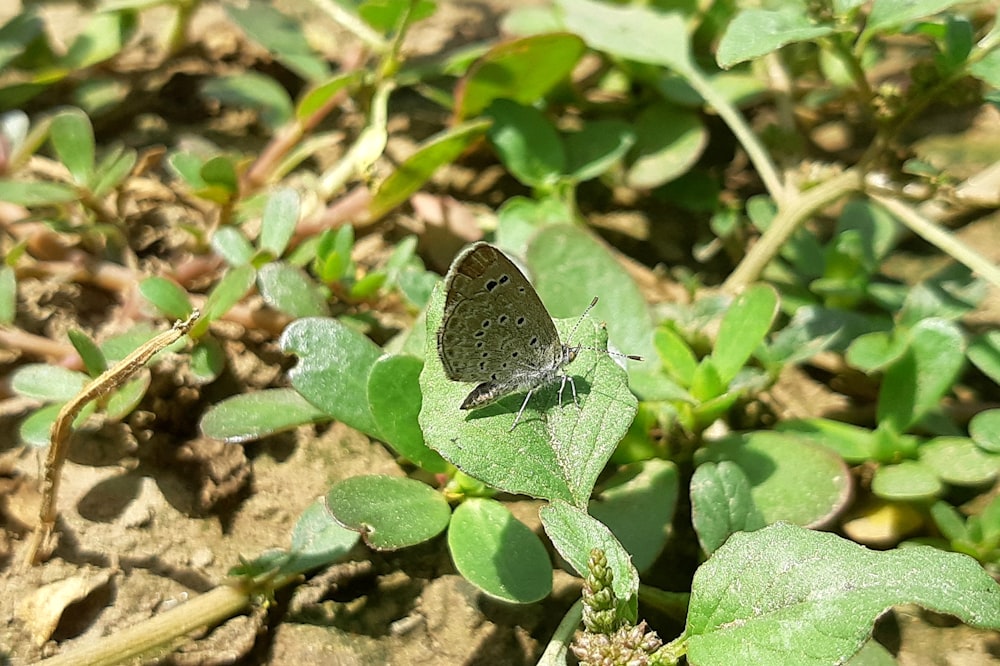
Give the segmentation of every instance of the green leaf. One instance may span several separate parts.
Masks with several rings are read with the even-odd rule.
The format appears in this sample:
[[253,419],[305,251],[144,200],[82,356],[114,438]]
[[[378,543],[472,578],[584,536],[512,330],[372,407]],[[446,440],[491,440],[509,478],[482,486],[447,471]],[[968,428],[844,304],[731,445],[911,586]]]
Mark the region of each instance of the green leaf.
[[151,382],[150,373],[144,369],[109,395],[102,410],[109,420],[120,420],[135,410],[143,398]]
[[1000,409],[990,409],[977,414],[969,421],[969,434],[976,444],[984,451],[991,453],[1000,453]]
[[375,298],[381,288],[385,284],[387,276],[384,272],[374,271],[363,276],[351,285],[350,294],[351,298],[362,300]]
[[874,0],[864,33],[884,33],[921,18],[930,17],[959,3],[960,0]]
[[313,122],[313,116],[334,102],[336,94],[348,86],[355,86],[363,80],[363,70],[354,70],[356,71],[336,75],[328,80],[319,84],[312,88],[301,97],[295,108],[295,116],[300,123]]
[[608,566],[613,574],[612,588],[618,601],[617,616],[632,623],[636,621],[639,576],[627,552],[606,526],[581,509],[559,500],[541,508],[539,513],[546,532],[556,549],[581,577],[587,577],[590,551],[595,548],[603,550],[608,562]]
[[133,11],[109,11],[92,14],[89,23],[77,36],[64,57],[60,59],[59,65],[69,70],[80,70],[109,59],[121,52],[137,27],[137,14]]
[[253,441],[307,424],[323,422],[328,419],[328,415],[307,401],[293,389],[269,389],[255,392],[235,395],[212,406],[204,414],[200,423],[201,432],[206,436],[230,443],[239,443]]
[[219,77],[206,81],[202,88],[202,95],[215,99],[224,104],[255,109],[259,112],[261,121],[273,130],[290,121],[294,115],[293,103],[284,88],[271,78],[255,72],[245,73]]
[[340,524],[359,532],[369,546],[378,550],[393,550],[418,544],[433,538],[447,527],[451,514],[449,506],[441,494],[421,482],[405,478],[372,475],[348,478],[334,485],[327,494],[327,503],[332,514]]
[[66,333],[83,362],[88,374],[92,377],[96,377],[102,373],[107,369],[107,362],[102,351],[89,335],[77,329],[71,329]]
[[579,37],[568,33],[551,32],[504,42],[494,46],[472,65],[456,90],[455,109],[457,118],[462,119],[481,114],[494,100],[505,99],[526,105],[535,103],[560,82],[567,78],[583,54],[586,46]]
[[67,184],[50,182],[26,182],[0,179],[0,201],[31,207],[50,205],[70,202],[79,199],[75,188]]
[[994,47],[991,51],[969,67],[969,70],[972,75],[995,88],[1000,88],[1000,50]]
[[228,199],[238,192],[239,182],[234,161],[231,157],[221,155],[208,159],[200,168],[199,173],[200,177],[206,184],[205,190],[198,195],[220,203],[226,203]]
[[14,371],[11,377],[11,391],[18,395],[48,402],[66,402],[75,397],[91,379],[83,373],[58,366],[43,364],[27,364]]
[[943,485],[933,470],[927,465],[921,462],[907,460],[896,464],[879,466],[872,480],[872,493],[877,496],[891,501],[910,502],[923,502],[932,500],[943,492]]
[[368,378],[367,395],[370,409],[381,438],[399,454],[418,465],[427,472],[438,473],[446,472],[448,465],[440,455],[426,446],[418,420],[422,402],[418,377],[424,365],[420,358],[404,355],[385,355],[378,359],[372,367]]
[[877,445],[874,433],[868,429],[834,420],[819,418],[804,419],[781,421],[774,427],[781,432],[794,433],[799,437],[830,449],[842,457],[847,463],[855,464],[876,458]]
[[563,139],[567,157],[566,175],[572,182],[582,182],[595,178],[611,169],[635,143],[635,136],[631,126],[623,121],[615,120],[599,120],[586,123],[580,131],[568,133]]
[[937,501],[930,508],[930,512],[933,519],[938,528],[944,537],[950,541],[967,540],[969,537],[964,519],[959,512],[946,502],[942,501]]
[[254,283],[256,272],[251,266],[237,266],[226,272],[209,294],[203,308],[202,320],[207,323],[220,318],[224,315],[238,302],[246,295]]
[[4,68],[20,55],[38,38],[44,38],[44,23],[33,7],[24,7],[0,28],[0,70]]
[[304,572],[315,568],[333,563],[347,556],[359,539],[358,533],[342,526],[336,522],[323,500],[317,500],[308,506],[302,514],[293,529],[291,537],[291,557],[281,569],[283,574],[290,575]]
[[727,387],[764,339],[778,311],[778,297],[776,291],[770,286],[761,284],[750,287],[733,302],[723,318],[711,357],[722,383]]
[[140,281],[139,290],[143,297],[165,314],[170,317],[177,319],[185,319],[193,310],[191,303],[185,290],[176,283],[166,278],[158,276],[153,276]]
[[835,29],[833,25],[816,24],[811,18],[805,2],[788,2],[776,10],[750,8],[739,12],[729,24],[719,44],[716,59],[722,68],[727,69],[739,63],[768,54],[790,43],[815,40],[833,33]]
[[280,261],[274,261],[265,265],[258,271],[257,282],[261,296],[268,305],[295,318],[327,315],[329,311],[326,290],[316,283],[302,270]]
[[84,186],[89,184],[94,169],[95,145],[92,126],[88,117],[79,109],[70,109],[57,114],[50,125],[50,139],[53,147],[61,162],[66,166],[77,185]]
[[299,356],[299,364],[288,373],[292,384],[307,400],[346,425],[376,437],[381,436],[367,400],[369,375],[374,365],[381,355],[381,350],[366,337],[335,319],[307,318],[292,322],[283,332],[279,343],[283,352]]
[[667,373],[683,386],[690,386],[693,382],[698,365],[698,361],[690,347],[675,330],[662,324],[654,333],[654,342],[660,360]]
[[190,351],[189,366],[192,374],[197,383],[204,384],[212,382],[219,377],[226,363],[225,351],[217,340],[210,336],[206,335],[199,338],[196,343]]
[[526,185],[538,188],[551,188],[566,171],[567,161],[562,139],[553,124],[539,110],[499,98],[489,107],[488,114],[494,121],[487,134],[501,161],[514,177]]
[[905,336],[895,335],[890,332],[877,331],[859,336],[850,345],[847,351],[846,360],[851,366],[866,372],[876,372],[896,362],[906,354],[908,341]]
[[955,324],[941,319],[926,319],[915,326],[910,333],[906,352],[885,371],[879,395],[877,421],[901,433],[924,417],[931,409],[936,407],[942,397],[952,386],[964,363],[964,340],[961,332]]
[[230,18],[246,32],[249,37],[271,52],[277,60],[306,81],[316,81],[330,76],[329,67],[310,47],[302,26],[296,21],[266,3],[254,0],[245,9],[228,3],[224,7]]
[[662,551],[672,531],[672,523],[676,506],[680,481],[678,469],[672,462],[656,459],[651,459],[624,466],[604,484],[588,507],[590,514],[608,527],[631,556],[633,564],[638,571],[645,571],[654,563]]
[[563,12],[563,20],[567,29],[582,37],[591,48],[622,58],[639,62],[664,66],[681,73],[690,71],[695,68],[690,53],[690,42],[685,18],[680,12],[664,13],[647,6],[634,6],[622,7],[592,0],[558,0],[556,4]]
[[474,121],[449,129],[434,136],[425,143],[380,184],[369,206],[370,215],[376,219],[381,217],[406,200],[426,183],[437,169],[454,161],[476,140],[484,134],[489,126],[487,121]]
[[282,188],[271,195],[268,199],[264,211],[261,224],[260,249],[270,252],[274,257],[280,257],[284,252],[295,230],[299,213],[299,195],[295,190],[288,188]]
[[512,515],[503,504],[492,500],[472,498],[457,507],[452,517],[448,535],[448,544],[456,568],[463,577],[487,594],[510,603],[533,603],[546,597],[552,590],[552,568],[547,551],[536,534]]
[[218,254],[231,266],[244,266],[250,263],[255,253],[253,247],[242,232],[235,227],[225,226],[218,229],[212,236],[211,245],[214,251]]
[[16,317],[17,295],[17,286],[16,275],[13,267],[6,265],[0,265],[0,325],[12,325]]
[[[493,404],[470,411],[461,411],[459,407],[472,385],[448,380],[437,352],[436,341],[443,311],[444,291],[438,289],[432,297],[427,313],[427,342],[424,367],[420,380],[423,402],[419,419],[427,444],[467,474],[502,490],[550,499],[559,498],[583,506],[589,498],[595,480],[634,417],[637,402],[627,388],[624,371],[605,353],[583,349],[565,371],[574,378],[579,398],[579,407],[573,403],[570,387],[565,389],[561,407],[558,399],[559,381],[535,391],[513,433],[510,428],[524,399],[524,393],[515,393]],[[586,324],[578,332],[574,344],[603,348],[606,339],[591,325]],[[566,336],[577,320],[556,320],[560,335]]]
[[94,196],[99,197],[105,196],[124,181],[131,171],[137,160],[137,152],[132,149],[124,149],[119,147],[107,153],[96,167],[91,189]]
[[968,349],[968,357],[970,362],[997,384],[1000,385],[1000,330],[991,330],[973,340]]
[[385,33],[389,33],[405,29],[403,21],[410,24],[433,15],[437,4],[431,0],[366,0],[358,5],[359,16],[367,23],[377,30]]
[[972,440],[964,437],[940,437],[931,440],[921,446],[919,452],[921,462],[931,469],[946,483],[961,486],[980,486],[993,482],[1000,471],[1000,455],[987,453],[978,448]]
[[712,442],[696,454],[696,463],[730,461],[738,465],[751,483],[754,502],[768,523],[786,521],[805,526],[825,525],[844,508],[851,495],[852,481],[850,474],[842,459],[825,448],[798,439],[795,435],[768,431],[756,431],[742,435],[732,435]]
[[765,526],[765,520],[753,500],[751,485],[741,468],[733,462],[725,461],[718,463],[706,463],[698,466],[691,480],[690,487],[692,519],[700,545],[706,554],[711,555],[734,533],[755,531]]
[[736,533],[694,574],[686,631],[689,661],[698,664],[755,664],[766,654],[769,666],[822,666],[842,662],[858,651],[870,636],[875,620],[893,605],[913,603],[937,612],[950,614],[975,627],[1000,629],[1000,587],[969,557],[922,546],[883,552],[872,551],[836,536],[781,524],[750,533]]
[[640,189],[652,189],[677,178],[693,167],[702,154],[708,142],[708,132],[698,113],[661,102],[652,104],[641,111],[635,121],[635,144],[631,151],[625,181],[628,186]]
[[601,299],[591,312],[591,317],[606,326],[612,347],[622,353],[642,356],[647,362],[630,362],[630,366],[643,368],[657,356],[653,343],[653,324],[649,309],[638,287],[603,244],[591,234],[578,227],[561,224],[547,226],[539,230],[529,242],[526,258],[537,292],[553,317],[579,317],[595,295]]

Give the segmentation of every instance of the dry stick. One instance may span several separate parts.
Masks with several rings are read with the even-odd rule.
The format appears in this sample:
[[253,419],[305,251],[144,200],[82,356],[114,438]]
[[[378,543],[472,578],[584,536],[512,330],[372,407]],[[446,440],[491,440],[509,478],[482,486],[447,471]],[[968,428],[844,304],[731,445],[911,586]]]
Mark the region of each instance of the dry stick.
[[73,421],[87,403],[117,388],[133,374],[145,365],[155,354],[177,341],[189,331],[200,314],[196,309],[185,321],[176,321],[172,328],[159,334],[139,347],[88,384],[80,393],[62,407],[51,429],[49,450],[45,469],[39,518],[27,550],[23,565],[28,566],[40,563],[42,550],[52,534],[57,516],[57,499],[62,468],[66,458],[68,441]]

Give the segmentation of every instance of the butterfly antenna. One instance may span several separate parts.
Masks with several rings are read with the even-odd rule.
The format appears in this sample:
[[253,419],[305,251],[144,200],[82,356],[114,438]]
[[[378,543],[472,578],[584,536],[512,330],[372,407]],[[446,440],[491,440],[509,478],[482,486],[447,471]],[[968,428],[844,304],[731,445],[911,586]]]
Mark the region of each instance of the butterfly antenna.
[[[568,340],[572,339],[583,320],[597,304],[599,299],[596,295],[581,315],[567,339]],[[578,349],[585,349],[602,352],[614,356],[637,361],[645,360],[640,356],[629,354],[625,354],[610,350],[603,350],[590,347],[581,347]]]
[[599,299],[595,296],[591,302],[583,312],[578,319],[576,323],[570,333],[567,337],[567,341],[572,340],[572,339],[583,320],[596,305]]

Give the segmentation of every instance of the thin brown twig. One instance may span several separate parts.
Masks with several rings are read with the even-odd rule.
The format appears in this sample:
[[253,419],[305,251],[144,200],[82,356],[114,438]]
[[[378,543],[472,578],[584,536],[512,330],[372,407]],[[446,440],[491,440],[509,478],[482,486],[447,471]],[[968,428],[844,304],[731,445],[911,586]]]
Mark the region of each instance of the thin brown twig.
[[39,519],[29,543],[24,562],[24,567],[40,563],[44,548],[52,534],[57,516],[57,499],[62,468],[66,458],[72,423],[87,403],[106,394],[122,385],[129,377],[144,366],[155,354],[177,341],[189,331],[200,314],[196,309],[185,321],[176,321],[172,328],[159,334],[142,345],[92,381],[76,396],[62,407],[51,429],[50,444],[44,475]]

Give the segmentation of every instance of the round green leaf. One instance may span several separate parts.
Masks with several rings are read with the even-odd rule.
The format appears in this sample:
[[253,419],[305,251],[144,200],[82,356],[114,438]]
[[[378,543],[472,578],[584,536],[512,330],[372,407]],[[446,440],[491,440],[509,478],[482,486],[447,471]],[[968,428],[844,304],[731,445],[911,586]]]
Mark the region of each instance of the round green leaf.
[[588,507],[590,514],[607,526],[630,554],[636,570],[643,571],[651,566],[662,551],[670,534],[678,495],[679,477],[677,467],[671,462],[658,459],[652,459],[624,466],[604,484]]
[[295,318],[315,316],[323,316],[329,313],[324,290],[309,277],[303,270],[280,261],[273,261],[261,267],[257,276],[257,284],[262,297],[268,305]]
[[616,162],[622,158],[635,142],[635,136],[630,124],[617,120],[590,121],[579,131],[569,133],[563,136],[567,159],[567,177],[574,182],[582,182],[595,178],[608,171]]
[[528,105],[535,103],[555,85],[567,77],[581,57],[585,49],[583,41],[575,35],[567,33],[550,32],[499,43],[493,47],[471,66],[456,91],[456,115],[460,119],[478,115],[497,99],[506,99]]
[[381,356],[372,367],[368,380],[367,392],[369,405],[381,437],[398,453],[427,471],[434,473],[444,472],[447,468],[447,463],[440,455],[426,446],[418,420],[422,400],[419,383],[419,376],[424,364],[419,358],[406,355]]
[[553,124],[538,110],[528,106],[523,106],[509,100],[497,99],[487,110],[494,121],[487,134],[501,161],[514,177],[524,184],[536,188],[552,187],[566,172],[566,156],[562,139]]
[[969,422],[969,433],[976,445],[985,451],[991,453],[1000,453],[1000,409],[993,409],[978,413]]
[[231,443],[252,441],[306,424],[324,422],[329,416],[307,401],[293,389],[270,389],[252,393],[238,394],[212,406],[204,414],[200,423],[200,429],[205,436]]
[[537,535],[517,519],[500,503],[492,500],[472,498],[455,508],[449,528],[448,537],[449,549],[457,569],[466,579],[487,594],[511,603],[533,603],[546,597],[552,590],[552,566],[547,552]]
[[283,351],[299,357],[299,364],[288,373],[292,384],[301,395],[331,416],[356,429],[374,436],[379,436],[378,427],[368,405],[367,397],[368,378],[373,366],[381,355],[381,350],[366,337],[335,319],[307,318],[295,321],[284,330],[279,343]]
[[827,449],[802,440],[793,435],[768,431],[759,431],[743,435],[734,435],[713,442],[697,453],[697,462],[730,460],[740,467],[751,484],[754,502],[769,524],[782,520],[805,526],[817,526],[829,523],[846,505],[851,496],[852,486],[850,473],[841,458]]
[[943,485],[932,469],[922,462],[914,461],[904,461],[898,464],[884,465],[878,468],[872,480],[872,493],[887,500],[904,501],[928,501],[940,495],[943,490]]
[[339,523],[360,533],[368,545],[379,550],[392,550],[414,545],[431,539],[447,527],[451,514],[449,506],[441,494],[421,482],[405,478],[372,475],[349,478],[334,485],[327,495],[327,503],[331,512]]
[[997,476],[1000,471],[1000,455],[986,453],[970,439],[962,437],[938,437],[924,444],[918,450],[921,462],[933,470],[940,479],[950,484],[962,486],[977,486],[991,483]]
[[698,114],[693,111],[662,103],[656,103],[641,111],[635,123],[636,142],[631,152],[628,169],[625,178],[630,187],[642,189],[652,189],[672,180],[687,172],[700,157],[708,141],[708,133]]

